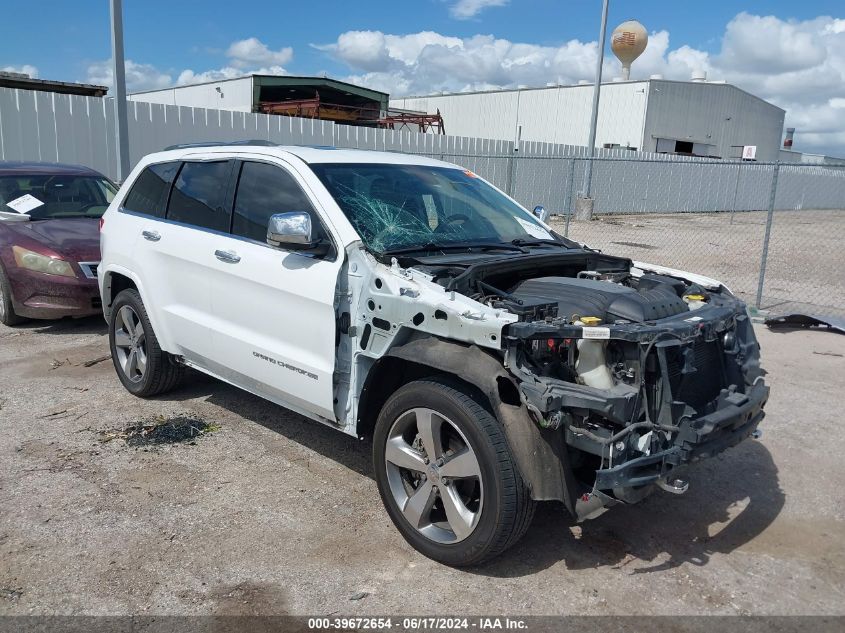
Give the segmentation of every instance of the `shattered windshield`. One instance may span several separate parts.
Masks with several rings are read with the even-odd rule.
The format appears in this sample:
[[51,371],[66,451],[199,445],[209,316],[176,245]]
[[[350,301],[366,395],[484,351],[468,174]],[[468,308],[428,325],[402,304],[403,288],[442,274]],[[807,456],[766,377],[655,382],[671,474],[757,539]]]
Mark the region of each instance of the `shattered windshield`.
[[312,169],[327,188],[369,249],[381,253],[397,250],[467,244],[505,244],[517,240],[533,241],[556,239],[546,228],[520,207],[469,171],[457,168],[374,163],[354,164],[311,164]]

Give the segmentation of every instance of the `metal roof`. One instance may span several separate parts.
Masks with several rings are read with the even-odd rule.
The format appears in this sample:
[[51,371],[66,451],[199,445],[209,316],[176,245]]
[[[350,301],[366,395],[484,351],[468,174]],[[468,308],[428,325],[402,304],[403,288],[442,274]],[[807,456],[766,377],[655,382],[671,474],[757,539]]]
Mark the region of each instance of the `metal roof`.
[[108,90],[106,86],[39,79],[8,73],[0,73],[0,87],[32,90],[85,96],[100,97],[105,96]]
[[[447,92],[422,95],[395,96],[391,97],[391,101],[397,101],[405,99],[423,99],[444,97],[489,94],[565,89],[592,89],[594,81],[582,84],[560,84],[540,86],[518,87],[458,92]],[[733,84],[721,81],[697,81],[666,79],[647,78],[621,81],[605,81],[601,83],[602,88],[628,84],[650,84],[655,83],[690,84],[696,86],[717,86],[735,90],[785,112],[785,110],[768,101]]]
[[347,82],[326,77],[283,75],[271,75],[250,73],[237,77],[168,87],[168,88],[139,91],[130,94],[141,94],[157,92],[194,86],[225,83],[249,78],[253,78],[263,85],[307,84],[312,85],[331,85],[358,94],[362,94],[375,98],[389,96],[389,93],[363,87]]

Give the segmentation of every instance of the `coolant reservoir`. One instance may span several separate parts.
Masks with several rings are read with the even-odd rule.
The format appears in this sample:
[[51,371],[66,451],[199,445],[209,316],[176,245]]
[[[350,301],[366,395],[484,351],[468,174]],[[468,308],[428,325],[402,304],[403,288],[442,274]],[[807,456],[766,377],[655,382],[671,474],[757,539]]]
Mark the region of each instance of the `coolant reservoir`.
[[[606,349],[607,341],[592,339],[581,339],[577,342],[578,358],[576,362],[576,372],[583,381],[585,385],[600,389],[609,389],[613,387],[613,379],[606,362]],[[572,324],[584,327],[592,327],[597,325],[602,321],[596,317],[583,317]]]
[[690,310],[695,310],[700,308],[706,306],[705,296],[700,294],[689,294],[683,296],[683,300],[688,304]]

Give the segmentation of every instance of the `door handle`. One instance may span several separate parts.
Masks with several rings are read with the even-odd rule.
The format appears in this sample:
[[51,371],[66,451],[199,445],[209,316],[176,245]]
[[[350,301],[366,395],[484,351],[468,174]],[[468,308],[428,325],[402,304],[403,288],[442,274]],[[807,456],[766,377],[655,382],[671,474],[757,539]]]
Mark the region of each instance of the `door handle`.
[[228,250],[215,250],[215,256],[217,259],[226,263],[237,263],[242,259],[234,251]]
[[142,230],[142,235],[145,239],[149,241],[156,242],[161,239],[161,235],[156,231]]

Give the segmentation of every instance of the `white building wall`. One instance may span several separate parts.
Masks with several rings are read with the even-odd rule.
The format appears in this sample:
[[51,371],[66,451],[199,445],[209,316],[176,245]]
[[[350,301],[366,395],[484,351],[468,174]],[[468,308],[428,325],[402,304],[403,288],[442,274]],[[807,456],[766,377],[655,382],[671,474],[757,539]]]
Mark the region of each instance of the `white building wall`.
[[438,95],[426,97],[391,99],[389,107],[434,113],[439,109],[444,119],[446,134],[453,135],[506,140],[513,140],[516,132],[518,91],[498,91],[485,93],[469,93],[457,95]]
[[778,161],[785,111],[730,84],[654,80],[649,82],[649,101],[644,138],[643,151],[656,151],[658,137],[715,145],[714,155],[726,158],[739,158],[739,152],[731,146],[757,145],[757,161]]
[[253,80],[250,76],[235,79],[135,93],[128,96],[128,100],[142,102],[242,112],[252,112],[253,98]]
[[[394,99],[390,101],[391,107],[435,113],[439,108],[448,134],[508,140],[515,140],[518,126],[522,125],[522,140],[577,145],[587,145],[592,104],[592,85],[578,85],[516,90],[440,95]],[[611,143],[639,147],[642,135],[646,104],[647,82],[603,83],[600,103],[597,144]]]
[[[674,151],[674,142],[658,145],[658,138],[697,142],[696,152],[729,158],[739,156],[731,145],[756,145],[758,161],[777,161],[785,113],[782,109],[728,84],[649,80],[602,84],[596,144],[600,147],[607,143],[649,151]],[[585,146],[588,141],[593,89],[592,84],[518,90],[442,95],[391,100],[391,106],[433,113],[440,108],[448,133],[514,141],[518,124],[522,125],[522,140]]]

